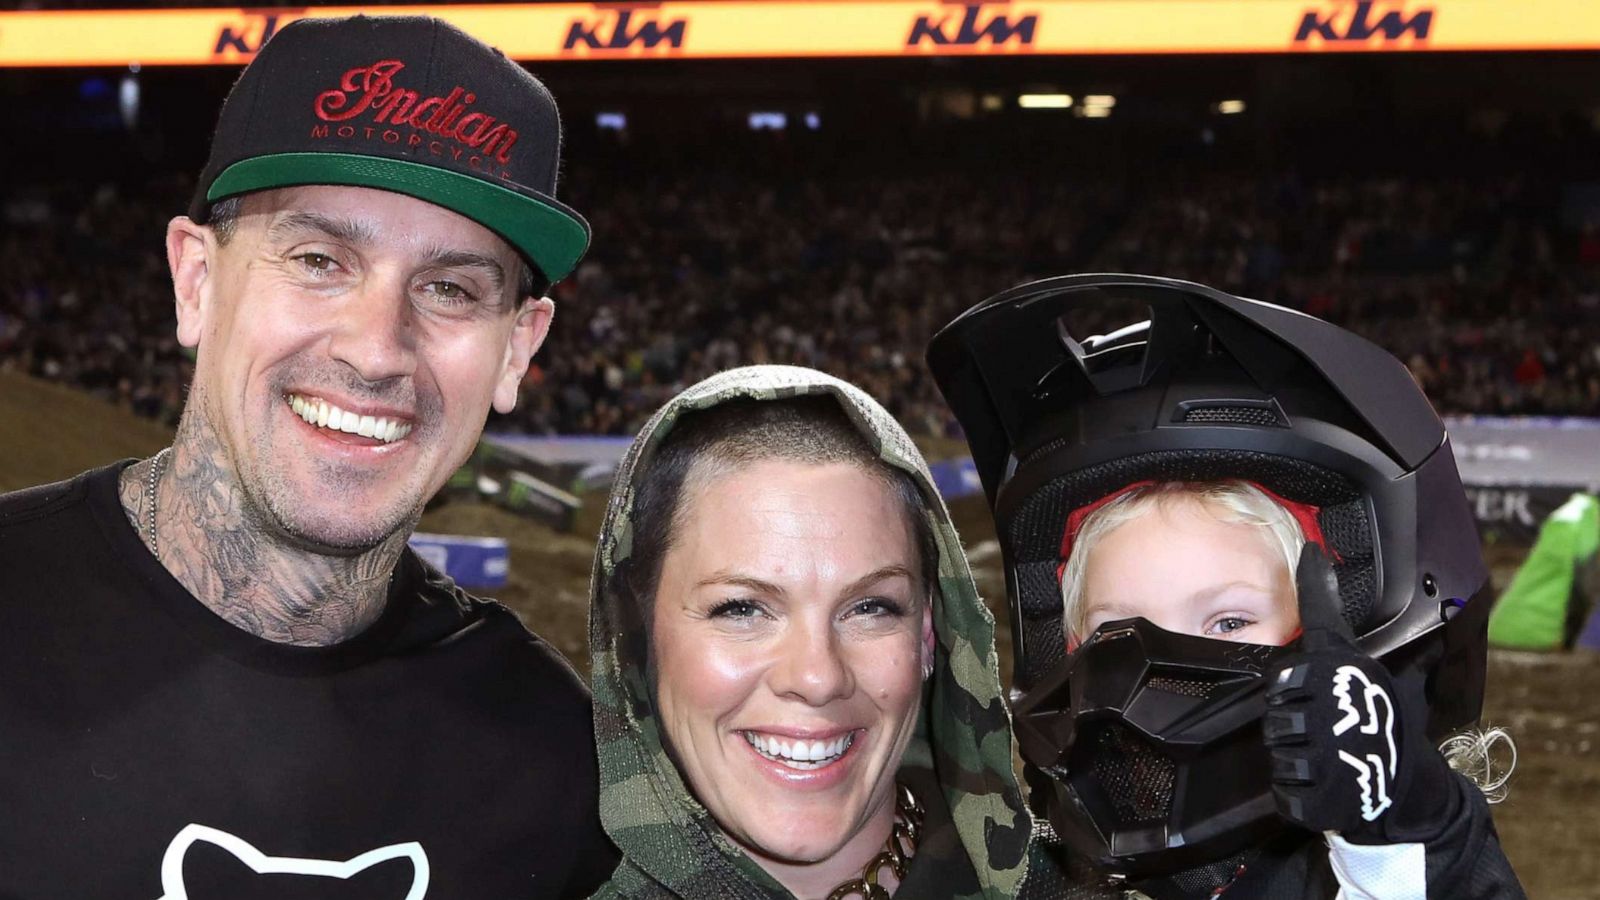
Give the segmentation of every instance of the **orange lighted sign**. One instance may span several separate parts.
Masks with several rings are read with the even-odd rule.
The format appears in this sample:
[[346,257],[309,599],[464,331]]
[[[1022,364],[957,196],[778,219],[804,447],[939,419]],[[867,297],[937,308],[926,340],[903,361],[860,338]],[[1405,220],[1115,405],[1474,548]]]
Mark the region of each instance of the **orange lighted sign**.
[[[1600,49],[1600,14],[1592,0],[1040,0],[947,3],[936,0],[666,0],[656,3],[573,3],[383,7],[384,14],[432,14],[448,20],[520,60],[647,58],[877,57],[972,54],[1211,54],[1352,51],[1488,51]],[[0,66],[46,66],[235,64],[247,61],[275,31],[298,17],[346,15],[367,10],[355,7],[0,12]]]

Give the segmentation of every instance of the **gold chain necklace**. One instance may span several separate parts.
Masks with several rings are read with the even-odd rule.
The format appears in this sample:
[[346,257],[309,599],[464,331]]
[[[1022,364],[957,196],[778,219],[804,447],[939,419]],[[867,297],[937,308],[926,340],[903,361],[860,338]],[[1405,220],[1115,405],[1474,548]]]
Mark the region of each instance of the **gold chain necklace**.
[[908,871],[910,858],[914,857],[923,827],[924,811],[909,788],[898,782],[894,825],[884,848],[867,863],[860,877],[840,884],[828,894],[827,900],[848,900],[854,896],[864,900],[890,900],[891,894],[879,881],[880,870],[887,866],[898,881],[904,879]]

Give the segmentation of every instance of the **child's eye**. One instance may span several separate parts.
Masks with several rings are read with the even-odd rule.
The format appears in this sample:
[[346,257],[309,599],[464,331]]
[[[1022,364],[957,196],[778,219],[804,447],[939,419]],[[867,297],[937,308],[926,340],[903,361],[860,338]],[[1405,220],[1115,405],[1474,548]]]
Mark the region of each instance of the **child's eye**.
[[1246,618],[1229,616],[1214,621],[1207,633],[1226,634],[1236,632],[1254,623]]

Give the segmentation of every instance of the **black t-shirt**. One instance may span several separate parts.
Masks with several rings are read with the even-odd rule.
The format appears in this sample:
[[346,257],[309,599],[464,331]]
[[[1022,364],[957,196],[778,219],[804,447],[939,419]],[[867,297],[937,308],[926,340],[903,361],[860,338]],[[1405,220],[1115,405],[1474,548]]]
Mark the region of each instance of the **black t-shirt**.
[[386,610],[364,633],[335,647],[307,648],[271,643],[229,625],[191,596],[146,549],[127,521],[117,496],[118,465],[0,499],[0,899],[295,900],[494,900],[585,895],[615,863],[598,821],[596,764],[587,691],[564,660],[500,605],[471,598],[408,552],[394,572]]

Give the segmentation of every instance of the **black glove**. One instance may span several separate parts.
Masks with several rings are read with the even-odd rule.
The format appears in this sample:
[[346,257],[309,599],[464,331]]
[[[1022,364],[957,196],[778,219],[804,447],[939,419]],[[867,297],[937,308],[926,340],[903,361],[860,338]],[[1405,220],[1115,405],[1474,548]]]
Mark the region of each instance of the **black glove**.
[[1264,739],[1271,752],[1273,787],[1279,813],[1291,822],[1314,831],[1336,831],[1352,843],[1396,843],[1437,828],[1441,816],[1449,815],[1456,795],[1452,771],[1422,731],[1420,690],[1402,697],[1387,668],[1354,646],[1352,630],[1343,617],[1334,574],[1322,548],[1307,542],[1296,572],[1303,635],[1298,651],[1283,662],[1267,692],[1268,709],[1263,720]]

